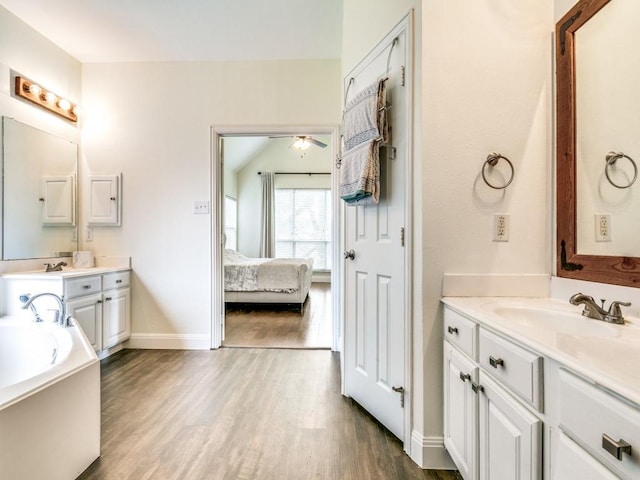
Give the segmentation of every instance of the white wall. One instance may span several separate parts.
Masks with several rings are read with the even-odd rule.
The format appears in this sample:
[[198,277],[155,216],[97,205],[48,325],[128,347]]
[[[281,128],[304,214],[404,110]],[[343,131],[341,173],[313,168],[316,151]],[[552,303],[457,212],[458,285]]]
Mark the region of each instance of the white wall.
[[[424,430],[426,438],[442,434],[442,310],[439,303],[443,273],[551,273],[552,151],[553,138],[551,129],[553,72],[551,61],[553,21],[553,4],[551,0],[534,2],[449,0],[423,2],[423,152],[423,226],[424,297],[422,351],[424,366]],[[493,151],[501,152],[513,162],[515,173],[513,183],[504,191],[491,190],[482,180],[480,172],[487,155]],[[510,241],[505,243],[492,242],[493,215],[507,212],[510,216]]]
[[[332,165],[331,150],[330,146],[324,149],[314,146],[309,147],[302,156],[300,151],[294,148],[289,148],[293,140],[289,138],[271,139],[266,147],[249,163],[238,172],[238,250],[245,255],[251,257],[259,257],[260,247],[261,180],[257,172],[261,171],[272,172],[331,172]],[[296,176],[278,175],[275,179],[275,188],[331,188],[331,175]],[[331,137],[319,137],[314,137],[328,144]]]
[[[120,228],[96,228],[93,243],[82,244],[102,255],[126,255],[132,257],[133,277],[133,338],[159,339],[184,338],[208,342],[211,319],[211,218],[206,215],[193,215],[193,200],[209,200],[211,195],[211,157],[210,126],[285,125],[334,125],[340,122],[340,65],[338,60],[308,61],[186,63],[83,64],[83,108],[86,118],[83,140],[85,169],[91,173],[123,173],[123,222]],[[81,208],[81,222],[87,215]]]
[[[11,96],[14,86],[11,80],[11,69],[39,83],[44,87],[75,102],[80,101],[81,66],[79,62],[0,6],[0,115],[10,117],[41,130],[48,132],[66,140],[78,143],[80,138],[80,129],[74,124],[30,103]],[[42,267],[42,260],[37,261],[0,261],[0,272]]]

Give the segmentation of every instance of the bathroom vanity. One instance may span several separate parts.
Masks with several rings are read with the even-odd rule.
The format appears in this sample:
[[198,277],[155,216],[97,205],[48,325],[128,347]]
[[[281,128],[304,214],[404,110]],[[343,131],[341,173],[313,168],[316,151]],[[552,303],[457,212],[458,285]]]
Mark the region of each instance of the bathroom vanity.
[[[57,272],[22,272],[2,275],[3,297],[6,303],[3,307],[3,314],[8,315],[21,313],[31,315],[20,308],[19,296],[27,293],[34,294],[42,292],[50,292],[62,296],[68,314],[75,318],[82,328],[89,341],[97,352],[102,352],[100,356],[105,356],[111,348],[115,347],[128,339],[131,333],[131,295],[130,268],[103,268],[71,269]],[[40,311],[43,316],[46,312]]]
[[631,480],[640,478],[640,327],[635,320],[624,325],[615,325],[583,317],[580,308],[557,300],[536,298],[444,297],[444,441],[447,449],[465,480],[547,480]]

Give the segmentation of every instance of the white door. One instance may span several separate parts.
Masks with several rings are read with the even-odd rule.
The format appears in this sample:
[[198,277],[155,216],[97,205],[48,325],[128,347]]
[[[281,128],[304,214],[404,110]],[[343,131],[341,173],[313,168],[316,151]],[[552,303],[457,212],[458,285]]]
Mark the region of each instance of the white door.
[[368,85],[385,76],[388,68],[387,93],[390,107],[387,111],[392,131],[388,146],[380,149],[380,168],[381,188],[380,201],[377,205],[345,206],[345,251],[353,251],[353,259],[344,259],[345,353],[344,360],[345,394],[353,398],[399,438],[405,441],[406,368],[405,361],[407,317],[405,310],[406,236],[406,215],[407,167],[410,156],[410,128],[408,119],[409,87],[402,72],[407,68],[407,29],[405,25],[393,32],[345,78],[345,85],[351,83],[346,101]]

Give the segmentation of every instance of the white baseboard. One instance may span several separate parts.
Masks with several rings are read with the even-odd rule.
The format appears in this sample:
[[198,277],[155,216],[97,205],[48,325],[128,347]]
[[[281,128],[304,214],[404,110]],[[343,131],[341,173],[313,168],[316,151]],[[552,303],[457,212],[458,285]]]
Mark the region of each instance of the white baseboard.
[[411,436],[411,458],[417,465],[424,469],[453,470],[457,468],[451,459],[444,446],[444,440],[442,436],[434,437],[424,437],[418,432],[414,430]]
[[182,334],[154,334],[134,333],[124,345],[125,348],[140,349],[165,349],[188,350],[207,350],[211,348],[211,341],[208,335]]

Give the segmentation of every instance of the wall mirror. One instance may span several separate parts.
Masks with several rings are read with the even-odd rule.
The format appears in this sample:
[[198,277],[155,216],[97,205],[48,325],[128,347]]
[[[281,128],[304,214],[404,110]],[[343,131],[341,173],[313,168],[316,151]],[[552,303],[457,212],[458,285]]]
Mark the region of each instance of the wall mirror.
[[73,143],[7,117],[2,117],[2,154],[0,158],[3,170],[2,189],[2,260],[10,260],[62,256],[77,249],[76,211],[77,145]]
[[628,54],[634,51],[638,39],[634,22],[640,15],[640,3],[635,0],[581,0],[556,24],[557,126],[557,275],[563,277],[630,286],[640,286],[640,244],[637,240],[640,227],[638,216],[640,209],[640,182],[633,183],[637,167],[635,162],[640,161],[640,138],[637,134],[640,121],[633,107],[640,71],[640,57]]

